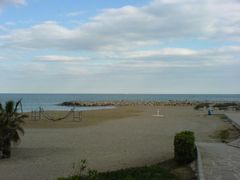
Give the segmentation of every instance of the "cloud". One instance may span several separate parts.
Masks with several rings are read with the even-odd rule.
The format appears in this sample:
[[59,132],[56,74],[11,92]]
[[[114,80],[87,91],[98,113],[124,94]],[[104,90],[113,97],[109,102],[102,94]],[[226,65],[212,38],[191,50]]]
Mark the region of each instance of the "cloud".
[[26,29],[18,29],[4,36],[0,36],[0,40],[5,47],[17,47],[39,49],[46,49],[51,48],[65,50],[81,50],[96,51],[125,50],[131,48],[144,47],[155,44],[163,43],[180,39],[204,39],[230,41],[238,41],[240,34],[240,3],[236,0],[205,0],[201,1],[191,0],[185,1],[173,0],[169,1],[159,0],[155,0],[147,5],[139,7],[131,6],[125,6],[121,8],[115,8],[102,10],[99,14],[92,18],[87,22],[75,28],[69,28],[61,25],[56,22],[49,21],[38,24]]
[[66,39],[69,40],[74,37],[72,31],[68,30],[65,28],[58,25],[54,22],[49,21],[42,24],[33,26],[31,29],[27,29],[17,30],[12,33],[12,34],[0,37],[0,39],[7,40],[7,39],[11,41],[11,45],[14,47],[22,46],[24,48],[45,48],[43,47],[49,48],[58,46],[60,49],[60,46],[65,46],[64,43]]
[[161,48],[163,49],[151,50],[133,51],[125,53],[122,57],[133,58],[139,59],[140,58],[151,58],[158,57],[175,56],[192,56],[197,54],[198,52],[195,50],[184,48]]
[[7,28],[5,26],[1,25],[0,26],[0,32],[2,31],[6,32],[4,31],[7,31]]
[[80,62],[85,61],[90,59],[86,57],[79,57],[67,56],[51,55],[47,55],[45,56],[40,56],[36,58],[40,60],[40,61],[47,62],[60,62],[64,63],[65,61],[65,63]]
[[[45,92],[54,92],[56,87],[60,87],[62,92],[67,89],[73,92],[77,92],[82,89],[85,93],[103,88],[102,92],[130,92],[135,93],[139,91],[147,93],[151,92],[160,93],[163,87],[165,88],[165,93],[179,93],[179,87],[185,87],[186,91],[181,91],[181,93],[192,93],[196,91],[197,93],[204,92],[209,93],[209,87],[216,91],[210,91],[215,94],[220,88],[223,93],[230,87],[235,87],[232,92],[236,92],[240,88],[233,85],[239,78],[238,72],[240,65],[239,57],[240,55],[240,46],[226,46],[226,47],[206,49],[166,48],[161,48],[147,51],[147,50],[142,51],[138,50],[132,51],[116,52],[114,57],[107,57],[98,55],[96,59],[86,60],[82,60],[82,56],[62,56],[54,55],[38,56],[29,61],[24,61],[24,57],[16,60],[13,52],[11,59],[11,54],[8,54],[8,60],[1,64],[1,71],[3,84],[7,84],[9,89],[18,89],[23,87],[29,91],[32,87],[38,87],[33,91],[36,92],[43,87],[48,87]],[[131,52],[136,55],[140,54],[139,57],[132,56]],[[34,82],[34,85],[30,85],[25,82]],[[10,77],[4,78],[6,74],[10,74]],[[216,89],[216,83],[221,84]],[[198,91],[200,86],[204,91]],[[226,86],[227,82],[232,86]],[[121,91],[122,87],[125,91]],[[198,84],[201,80],[201,85]],[[48,63],[49,61],[55,63]],[[182,52],[185,52],[183,56]]]
[[113,74],[117,72],[115,71],[126,72],[133,74],[139,72],[148,72],[152,74],[156,73],[160,70],[169,69],[193,69],[214,68],[225,68],[233,66],[240,66],[239,56],[240,58],[240,46],[227,46],[219,48],[203,49],[197,50],[182,48],[163,48],[152,50],[136,51],[132,51],[117,53],[109,57],[105,56],[111,60],[116,60],[111,63],[106,65],[105,72],[110,70]]
[[0,8],[5,6],[8,5],[25,5],[26,3],[26,1],[24,0],[1,0],[0,3]]
[[70,12],[65,15],[68,17],[76,17],[84,14],[86,12],[84,11],[73,11],[75,12]]
[[[226,93],[228,88],[235,92],[240,88],[234,86],[239,78],[240,56],[240,0],[153,0],[143,6],[126,6],[119,8],[112,8],[104,9],[94,16],[82,22],[80,18],[81,12],[72,12],[63,15],[70,21],[64,24],[54,21],[48,21],[38,22],[33,19],[29,22],[11,22],[0,24],[0,55],[2,84],[7,84],[0,90],[8,92],[10,88],[18,92],[19,89],[36,92],[43,87],[47,87],[46,91],[51,92],[57,89],[63,91],[68,90],[76,92],[80,90],[86,92],[98,90],[102,92],[108,92],[115,89],[115,92],[148,92],[151,88],[156,93],[160,93],[163,88],[167,94],[171,89],[173,93],[187,92],[205,92],[209,93],[211,88]],[[0,1],[0,10],[6,6],[13,5],[23,5],[25,1]],[[68,23],[72,20],[81,22],[73,27]],[[179,87],[183,87],[185,91],[179,91]],[[6,80],[6,73],[10,75]],[[33,82],[30,86],[28,82]]]

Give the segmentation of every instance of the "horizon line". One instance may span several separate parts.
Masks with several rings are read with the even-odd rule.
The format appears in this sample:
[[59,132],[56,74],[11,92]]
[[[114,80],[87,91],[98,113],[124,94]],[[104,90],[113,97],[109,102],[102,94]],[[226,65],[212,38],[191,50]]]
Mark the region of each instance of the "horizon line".
[[0,92],[0,94],[37,94],[35,95],[40,94],[44,94],[42,95],[46,94],[50,95],[53,94],[51,95],[58,94],[73,94],[80,95],[78,94],[93,95],[240,95],[240,93],[96,93],[98,92],[90,93],[66,93],[62,92],[58,93],[38,93],[40,92],[34,93],[28,92],[24,93],[20,92],[21,93],[13,92],[15,93]]

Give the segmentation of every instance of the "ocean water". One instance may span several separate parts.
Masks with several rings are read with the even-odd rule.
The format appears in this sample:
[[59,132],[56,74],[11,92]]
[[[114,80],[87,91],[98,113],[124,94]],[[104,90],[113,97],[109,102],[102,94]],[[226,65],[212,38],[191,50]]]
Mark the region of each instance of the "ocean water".
[[[65,101],[108,101],[119,100],[142,101],[159,101],[178,100],[185,101],[183,100],[194,101],[226,101],[230,102],[234,101],[236,102],[240,102],[240,94],[220,94],[222,95],[216,94],[0,94],[0,103],[4,103],[9,100],[18,101],[16,100],[22,99],[23,111],[25,112],[29,112],[33,110],[37,110],[42,107],[46,110],[64,110],[69,111],[72,107],[59,106],[59,104]],[[90,110],[94,109],[113,108],[111,107],[77,107],[76,110]]]

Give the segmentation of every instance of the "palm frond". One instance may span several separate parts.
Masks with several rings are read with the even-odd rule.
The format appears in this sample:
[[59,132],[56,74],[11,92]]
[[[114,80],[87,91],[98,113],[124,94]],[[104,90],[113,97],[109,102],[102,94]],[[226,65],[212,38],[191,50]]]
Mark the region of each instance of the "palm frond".
[[18,127],[17,129],[23,136],[24,134],[24,129],[22,127]]
[[7,103],[6,101],[5,109],[6,113],[10,114],[13,113],[14,107],[14,102],[12,101],[8,101]]
[[15,132],[11,134],[11,140],[16,144],[20,141],[20,137],[18,133],[16,132]]
[[22,126],[23,123],[24,125],[24,118],[28,117],[27,116],[26,114],[20,113],[17,112],[17,109],[21,102],[21,100],[19,100],[16,104],[12,101],[10,101],[6,102],[5,107],[4,109],[1,104],[0,110],[2,108],[0,111],[0,137],[9,138],[12,142],[16,143],[20,141],[20,134],[22,135],[24,134],[24,130]]
[[2,104],[0,102],[0,113],[2,113],[4,109],[3,108]]
[[23,99],[21,99],[19,100],[18,100],[15,106],[14,111],[15,112],[17,112],[19,104],[20,105],[21,105],[21,101]]

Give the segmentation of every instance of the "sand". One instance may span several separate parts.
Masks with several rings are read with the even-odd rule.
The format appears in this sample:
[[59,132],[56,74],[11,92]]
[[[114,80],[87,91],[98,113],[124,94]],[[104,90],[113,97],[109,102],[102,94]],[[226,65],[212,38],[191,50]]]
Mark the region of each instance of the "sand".
[[[26,113],[29,117],[24,121],[26,122],[24,126],[27,128],[70,128],[83,127],[92,125],[96,125],[104,121],[113,120],[129,117],[139,116],[143,111],[144,107],[117,107],[119,108],[107,109],[100,110],[84,111],[82,113],[82,118],[81,122],[79,122],[78,115],[79,112],[75,112],[75,117],[77,118],[73,118],[73,113],[71,113],[63,111],[48,111],[41,115],[41,120],[37,120],[39,119],[39,114],[37,114],[37,116],[36,121],[33,117],[32,119],[31,113]],[[65,119],[57,122],[46,119],[48,118],[52,118],[56,120],[67,115],[69,114],[69,116]]]
[[[46,122],[33,122],[27,121],[25,133],[21,143],[18,147],[13,148],[11,159],[1,160],[0,165],[0,178],[10,180],[55,179],[57,177],[70,175],[72,171],[72,165],[82,159],[87,159],[89,167],[99,171],[116,170],[116,169],[153,164],[169,159],[173,157],[173,139],[176,132],[183,130],[191,130],[195,132],[197,141],[211,142],[215,141],[212,135],[217,131],[232,127],[218,116],[207,116],[206,112],[196,111],[191,107],[160,107],[160,113],[164,115],[164,118],[154,117],[151,115],[156,114],[158,107],[139,107],[132,107],[118,108],[114,110],[103,110],[86,113],[83,122],[73,122],[69,119],[70,122],[49,122],[42,120]],[[45,128],[49,125],[50,128]]]

